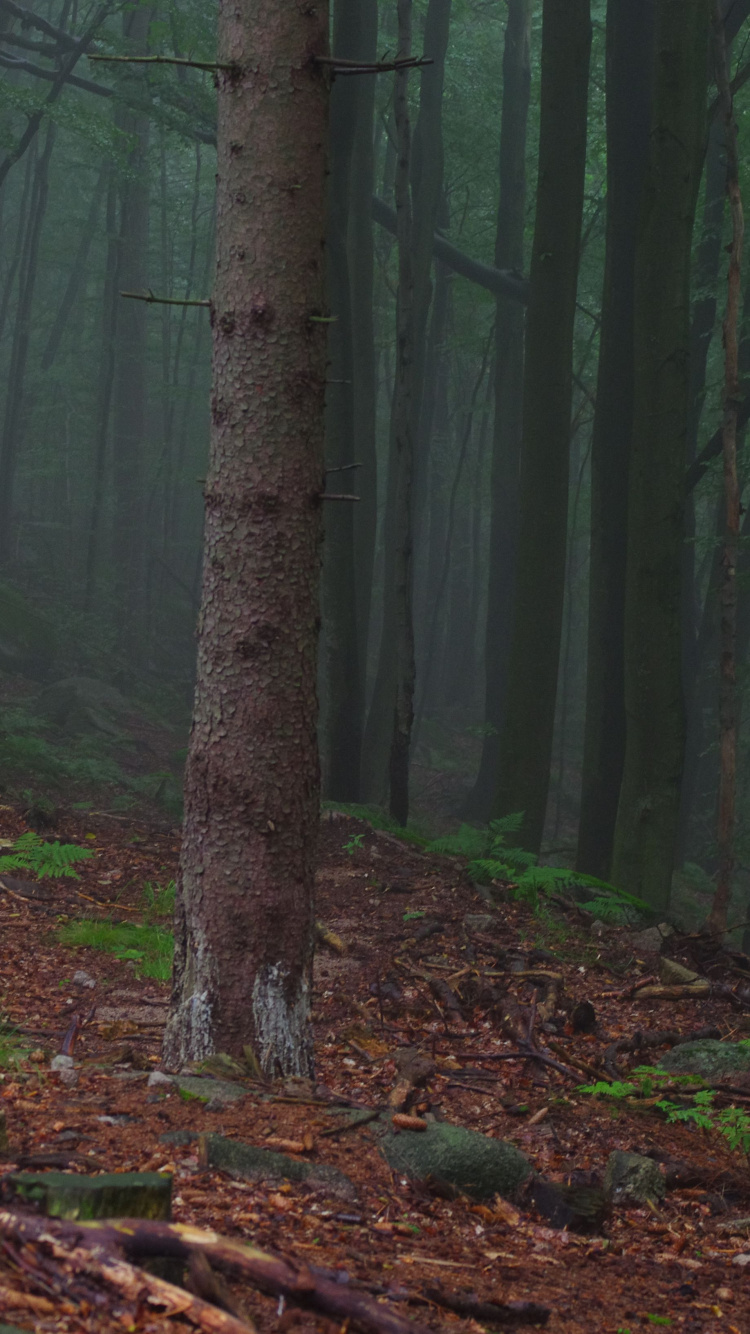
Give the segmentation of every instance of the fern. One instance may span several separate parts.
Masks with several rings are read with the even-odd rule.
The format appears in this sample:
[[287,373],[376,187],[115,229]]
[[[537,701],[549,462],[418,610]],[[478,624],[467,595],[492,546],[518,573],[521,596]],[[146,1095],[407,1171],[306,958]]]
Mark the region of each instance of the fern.
[[34,832],[29,831],[18,838],[9,854],[0,856],[0,874],[15,871],[27,871],[41,878],[46,876],[79,878],[73,863],[92,857],[92,850],[74,845],[47,842]]

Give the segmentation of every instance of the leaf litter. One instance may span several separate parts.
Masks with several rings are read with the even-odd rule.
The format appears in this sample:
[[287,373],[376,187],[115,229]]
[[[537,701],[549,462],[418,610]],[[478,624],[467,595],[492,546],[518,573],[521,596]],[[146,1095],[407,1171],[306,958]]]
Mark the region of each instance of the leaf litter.
[[[708,996],[639,997],[638,981],[658,971],[658,957],[645,957],[622,927],[596,935],[563,917],[540,924],[525,905],[507,900],[489,909],[454,858],[426,853],[352,817],[331,813],[322,820],[317,884],[318,946],[315,969],[316,1080],[263,1084],[238,1068],[210,1072],[243,1086],[246,1096],[228,1105],[184,1095],[167,1082],[151,1086],[168,999],[168,984],[141,974],[138,959],[60,943],[59,931],[84,916],[139,925],[150,922],[143,886],[165,886],[176,874],[179,832],[67,812],[49,836],[93,850],[76,881],[54,881],[53,901],[0,892],[2,1000],[0,1107],[8,1125],[3,1174],[18,1167],[85,1172],[156,1171],[173,1175],[172,1220],[284,1258],[317,1283],[332,1281],[376,1303],[381,1316],[465,1334],[505,1327],[622,1334],[660,1324],[688,1334],[744,1334],[750,1327],[750,1180],[745,1157],[699,1125],[666,1122],[648,1098],[599,1099],[580,1094],[578,1085],[613,1078],[604,1063],[608,1052],[621,1078],[643,1063],[649,1035],[684,1035],[711,1028],[735,1041],[750,1031],[736,977],[703,967],[712,982]],[[431,1121],[445,1121],[519,1147],[545,1183],[568,1191],[599,1190],[610,1152],[628,1149],[660,1163],[668,1189],[664,1199],[630,1208],[616,1203],[585,1232],[554,1226],[532,1195],[479,1202],[433,1181],[411,1181],[389,1167],[378,1149],[376,1114],[394,1119],[399,1134],[424,1134]],[[116,1297],[90,1276],[60,1287],[63,1268],[31,1240],[5,1239],[0,1257],[0,1314],[18,1328],[44,1331],[201,1329],[198,1297],[159,1306],[149,1287]],[[355,1185],[354,1200],[335,1199],[314,1183],[238,1179],[201,1163],[201,1134],[218,1136],[337,1169]],[[332,1332],[364,1327],[358,1319],[312,1310],[233,1276],[224,1298],[223,1327]],[[66,1084],[49,1066],[69,1035],[76,1079]],[[0,814],[0,835],[12,840],[25,831],[21,817],[7,807]],[[220,1293],[204,1306],[222,1317]],[[587,1004],[582,1032],[573,1013]],[[651,1065],[666,1047],[648,1050]]]

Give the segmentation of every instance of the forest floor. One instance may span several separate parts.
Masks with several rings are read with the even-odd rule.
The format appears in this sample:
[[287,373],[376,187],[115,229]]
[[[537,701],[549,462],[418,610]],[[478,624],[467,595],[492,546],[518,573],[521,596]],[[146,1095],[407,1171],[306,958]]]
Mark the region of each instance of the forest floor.
[[[310,1265],[347,1273],[350,1288],[379,1296],[384,1319],[393,1311],[432,1329],[477,1334],[488,1322],[447,1309],[468,1296],[507,1306],[496,1327],[532,1328],[534,1312],[508,1303],[535,1303],[537,1323],[553,1334],[627,1334],[659,1324],[686,1334],[747,1334],[750,1329],[750,1178],[745,1157],[718,1135],[689,1124],[668,1124],[650,1101],[597,1100],[578,1091],[611,1043],[647,1030],[716,1028],[735,1039],[745,1034],[743,1014],[722,998],[646,1001],[627,988],[657,965],[620,927],[598,935],[563,918],[538,920],[523,904],[501,905],[490,933],[464,918],[488,911],[456,859],[434,856],[353,818],[332,812],[321,821],[317,914],[346,950],[318,948],[314,1009],[317,1083],[244,1081],[245,1095],[231,1106],[215,1107],[146,1081],[158,1062],[169,984],[139,975],[139,960],[60,944],[58,930],[83,915],[130,922],[143,920],[145,884],[165,886],[176,872],[179,833],[167,824],[67,810],[48,835],[93,849],[77,880],[41,881],[36,898],[13,880],[0,887],[1,1011],[18,1026],[0,1085],[10,1144],[1,1172],[55,1165],[79,1172],[161,1170],[173,1174],[172,1218]],[[586,1234],[553,1226],[528,1200],[448,1198],[438,1182],[422,1186],[392,1172],[378,1150],[372,1124],[351,1125],[351,1107],[393,1109],[401,1055],[408,1046],[432,1062],[423,1085],[411,1091],[406,1109],[514,1143],[549,1182],[600,1183],[610,1153],[618,1148],[649,1156],[662,1165],[669,1187],[663,1200],[640,1207],[616,1206]],[[0,1320],[38,1331],[195,1330],[186,1313],[169,1316],[144,1302],[136,1309],[56,1294],[53,1279],[40,1273],[31,1248],[8,1243],[0,1251]],[[259,1147],[278,1140],[306,1143],[306,1158],[341,1169],[355,1186],[356,1198],[345,1205],[301,1184],[255,1184],[202,1168],[195,1143],[164,1143],[165,1131],[218,1132]],[[290,1307],[238,1281],[232,1288],[260,1330],[331,1334],[349,1324]],[[539,1049],[568,1070],[525,1057],[503,1027],[500,995],[513,995]],[[77,1014],[85,1020],[74,1048],[77,1082],[66,1086],[49,1068]],[[521,966],[562,974],[550,1023],[539,1022],[540,982],[512,970]],[[25,827],[15,807],[0,807],[0,837],[12,841]],[[574,1032],[571,1008],[585,1000],[596,1009],[593,1032]],[[447,1012],[428,980],[449,980],[462,1012]],[[618,1058],[622,1067],[657,1062],[660,1049]],[[96,985],[73,984],[79,969]]]

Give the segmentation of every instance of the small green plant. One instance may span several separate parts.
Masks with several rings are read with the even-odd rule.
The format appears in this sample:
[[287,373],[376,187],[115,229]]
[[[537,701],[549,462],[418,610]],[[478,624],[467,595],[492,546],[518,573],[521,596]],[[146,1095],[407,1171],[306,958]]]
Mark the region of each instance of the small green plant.
[[0,874],[15,871],[27,871],[41,878],[46,876],[80,878],[73,865],[92,856],[92,850],[58,842],[48,843],[37,834],[30,831],[18,837],[9,854],[0,856]]
[[[731,1149],[750,1156],[750,1115],[743,1109],[733,1105],[719,1110],[714,1107],[715,1093],[712,1089],[693,1088],[689,1103],[678,1103],[664,1096],[654,1103],[654,1107],[665,1114],[669,1123],[692,1123],[704,1130],[717,1132],[726,1139]],[[697,1075],[676,1075],[651,1067],[637,1067],[632,1073],[632,1079],[627,1081],[597,1082],[587,1085],[578,1086],[578,1092],[597,1097],[622,1101],[628,1098],[650,1099],[666,1083],[670,1090],[684,1088],[686,1092],[701,1081]]]
[[143,893],[143,906],[148,922],[154,918],[170,918],[174,917],[176,888],[175,881],[171,879],[166,885],[145,883]]
[[66,924],[58,931],[58,938],[62,944],[70,946],[83,946],[109,953],[122,960],[133,960],[136,965],[136,976],[149,977],[164,981],[169,979],[171,972],[174,942],[172,933],[153,925],[139,925],[132,923],[116,923],[106,920],[80,919]]
[[403,914],[403,921],[406,922],[422,918],[425,916],[425,912],[421,910],[415,910],[413,911],[408,911]]
[[363,847],[364,833],[359,833],[351,836],[342,846],[342,850],[351,856]]
[[524,817],[523,811],[491,821],[484,829],[463,824],[456,834],[434,840],[427,847],[427,851],[463,857],[467,860],[467,874],[481,885],[497,880],[513,883],[513,897],[528,904],[535,914],[539,912],[543,898],[575,885],[595,892],[586,905],[587,910],[600,919],[623,925],[650,912],[644,901],[619,890],[607,882],[564,868],[538,865],[536,856],[522,848],[508,843],[508,836],[519,833]]
[[13,1070],[18,1069],[28,1056],[30,1049],[10,1020],[0,1019],[0,1067]]

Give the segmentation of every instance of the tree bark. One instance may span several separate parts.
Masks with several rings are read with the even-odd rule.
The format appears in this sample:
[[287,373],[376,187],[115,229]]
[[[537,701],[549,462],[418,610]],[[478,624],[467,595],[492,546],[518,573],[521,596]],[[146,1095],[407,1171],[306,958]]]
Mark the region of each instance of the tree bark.
[[543,13],[541,109],[538,184],[527,321],[524,383],[518,555],[506,707],[501,735],[498,784],[492,810],[499,817],[515,810],[525,812],[522,842],[531,851],[539,851],[544,827],[550,774],[564,591],[572,390],[572,352],[583,201],[591,24],[588,0],[545,0]]
[[169,1068],[220,1051],[239,1055],[249,1043],[265,1073],[311,1074],[310,999],[313,929],[314,852],[319,814],[316,678],[326,342],[323,253],[328,90],[327,77],[315,58],[327,54],[327,6],[323,0],[248,0],[241,8],[222,0],[219,19],[219,60],[237,66],[238,73],[219,71],[217,262],[211,312],[214,343],[211,454],[205,491],[206,531],[195,706],[185,779],[185,825],[178,880],[173,991],[163,1055]]
[[655,69],[649,158],[639,224],[635,289],[635,361],[633,439],[630,474],[624,652],[627,731],[623,776],[615,833],[612,876],[616,883],[662,912],[669,902],[684,752],[684,714],[681,669],[681,591],[686,433],[689,407],[690,270],[692,229],[704,148],[708,26],[707,0],[656,0]]
[[609,877],[625,747],[623,648],[628,475],[632,435],[634,358],[633,345],[634,274],[638,213],[647,156],[650,111],[654,0],[609,0],[607,11],[606,62],[607,148],[607,222],[598,373],[591,457],[591,523],[587,687],[581,803],[576,869],[603,879]]
[[740,492],[737,467],[737,421],[739,393],[739,318],[744,221],[739,175],[738,134],[731,91],[729,59],[722,22],[720,0],[714,0],[712,13],[717,85],[723,112],[727,166],[726,185],[732,226],[726,310],[723,327],[725,360],[723,443],[723,462],[725,509],[725,531],[720,598],[721,612],[721,645],[719,711],[720,737],[720,769],[717,840],[719,865],[716,893],[704,930],[721,937],[726,931],[735,862],[736,767],[738,710],[736,668],[737,610],[737,571],[740,525]]
[[[467,805],[467,814],[483,822],[489,818],[498,772],[500,740],[506,694],[518,534],[518,493],[522,426],[524,309],[519,303],[499,294],[496,301],[495,408],[491,478],[488,596],[485,641],[485,732],[478,775]],[[503,61],[503,92],[499,172],[500,187],[495,248],[495,267],[523,272],[526,188],[526,144],[531,80],[530,47],[532,0],[509,0]]]

